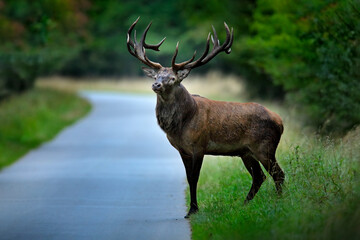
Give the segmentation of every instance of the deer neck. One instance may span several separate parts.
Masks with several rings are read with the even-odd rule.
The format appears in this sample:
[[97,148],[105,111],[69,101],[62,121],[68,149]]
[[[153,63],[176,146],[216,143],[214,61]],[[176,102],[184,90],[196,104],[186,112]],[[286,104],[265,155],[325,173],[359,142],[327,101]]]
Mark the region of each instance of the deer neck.
[[179,134],[186,125],[192,118],[197,110],[197,106],[195,100],[182,84],[180,84],[172,88],[171,92],[160,95],[161,94],[157,94],[157,98],[156,113],[158,123],[162,130],[168,134]]

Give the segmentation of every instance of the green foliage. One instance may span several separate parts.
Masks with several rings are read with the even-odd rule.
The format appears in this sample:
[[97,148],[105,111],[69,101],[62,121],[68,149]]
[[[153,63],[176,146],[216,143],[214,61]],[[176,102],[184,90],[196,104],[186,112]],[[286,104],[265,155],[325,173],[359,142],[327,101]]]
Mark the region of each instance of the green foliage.
[[79,76],[84,75],[120,75],[118,74],[131,75],[138,74],[141,70],[138,66],[138,61],[129,55],[126,45],[126,33],[129,27],[138,16],[142,16],[137,26],[138,37],[140,36],[149,22],[154,19],[153,25],[147,37],[147,42],[152,43],[159,42],[166,34],[167,38],[166,42],[161,48],[161,52],[155,56],[150,50],[148,54],[152,59],[158,59],[160,54],[160,61],[173,53],[176,43],[173,37],[181,35],[181,29],[180,27],[182,19],[177,11],[174,1],[157,0],[149,2],[147,1],[136,1],[124,2],[111,0],[107,1],[93,0],[92,6],[89,10],[88,15],[91,20],[88,25],[92,38],[81,46],[81,50],[79,54],[68,62],[61,71],[62,74]]
[[[251,10],[254,6],[253,1],[240,1],[229,0],[224,2],[219,0],[205,1],[171,1],[161,0],[147,1],[141,0],[126,2],[93,0],[89,13],[89,31],[92,35],[92,39],[84,44],[79,55],[66,64],[60,73],[74,75],[137,75],[141,72],[138,61],[130,56],[126,48],[125,39],[128,28],[137,17],[142,16],[136,27],[139,38],[149,22],[153,20],[153,24],[147,36],[147,42],[152,43],[158,42],[166,35],[166,40],[159,52],[147,51],[148,56],[166,66],[170,65],[177,41],[180,41],[178,61],[182,61],[191,57],[192,53],[197,50],[199,56],[204,49],[207,35],[211,30],[211,25],[215,26],[221,39],[225,38],[223,22],[227,21],[230,25],[235,27],[237,36],[248,31],[251,14]],[[195,72],[202,72],[210,67],[227,68],[229,65],[216,58],[208,65]],[[234,16],[244,16],[241,21],[235,21]],[[231,8],[231,14],[228,13]]]
[[[57,0],[42,0],[38,1],[14,0],[2,0],[0,3],[0,98],[8,95],[14,92],[21,92],[33,86],[35,78],[40,74],[48,73],[61,66],[61,62],[73,55],[78,41],[85,37],[84,27],[86,22],[86,17],[83,13],[88,6],[86,0],[78,0],[74,1],[68,0],[61,1]],[[67,50],[71,46],[73,47],[72,51]]]
[[38,56],[30,54],[26,55],[27,54],[3,54],[0,58],[0,76],[3,76],[0,79],[0,97],[4,97],[11,93],[11,91],[16,91],[20,92],[32,87],[36,76],[38,71],[38,63],[39,61]]
[[309,113],[312,124],[316,126],[324,133],[335,132],[339,133],[349,129],[360,122],[360,84],[358,80],[360,75],[360,1],[319,1],[303,2],[299,4],[294,0],[282,1],[275,1],[259,0],[254,16],[254,21],[252,25],[253,37],[247,40],[248,47],[252,54],[251,64],[257,68],[262,69],[272,77],[274,83],[283,87],[288,94],[289,98],[299,103],[305,103],[304,108]]
[[90,108],[90,104],[86,101],[73,94],[46,89],[40,89],[36,88],[21,95],[11,97],[5,100],[0,103],[0,169],[5,166],[10,164],[19,158],[31,149],[52,138],[63,128],[86,114]]

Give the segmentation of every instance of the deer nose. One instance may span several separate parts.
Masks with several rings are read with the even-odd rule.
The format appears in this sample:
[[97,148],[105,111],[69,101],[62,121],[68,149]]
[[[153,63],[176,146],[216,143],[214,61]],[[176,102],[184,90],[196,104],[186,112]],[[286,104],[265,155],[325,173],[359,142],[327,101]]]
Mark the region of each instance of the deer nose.
[[159,90],[162,86],[163,85],[159,82],[156,82],[152,84],[152,89],[155,90]]

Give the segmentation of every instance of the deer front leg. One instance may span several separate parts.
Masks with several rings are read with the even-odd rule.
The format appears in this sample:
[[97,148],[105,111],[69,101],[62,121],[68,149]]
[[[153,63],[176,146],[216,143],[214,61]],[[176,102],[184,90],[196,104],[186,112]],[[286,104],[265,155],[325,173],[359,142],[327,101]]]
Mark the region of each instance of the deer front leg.
[[187,178],[190,189],[190,209],[188,213],[185,217],[185,218],[189,218],[190,216],[198,211],[197,196],[196,194],[197,190],[197,185],[203,160],[204,155],[202,154],[194,154],[191,156],[183,154],[181,154],[181,155],[186,171]]

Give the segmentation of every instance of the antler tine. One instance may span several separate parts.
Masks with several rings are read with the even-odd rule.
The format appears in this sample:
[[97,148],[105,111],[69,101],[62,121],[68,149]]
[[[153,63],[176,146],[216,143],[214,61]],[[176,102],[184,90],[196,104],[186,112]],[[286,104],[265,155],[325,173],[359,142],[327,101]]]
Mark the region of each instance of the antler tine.
[[132,55],[136,57],[137,57],[135,53],[131,48],[131,47],[135,49],[135,43],[131,40],[130,35],[131,37],[131,33],[133,29],[137,23],[140,17],[140,15],[130,27],[127,33],[127,46],[128,50],[131,54]]
[[[200,66],[208,62],[213,58],[219,53],[222,51],[226,51],[225,52],[230,48],[232,43],[230,45],[231,37],[230,31],[226,23],[224,21],[224,25],[226,30],[226,39],[224,43],[220,46],[219,41],[217,37],[216,30],[214,33],[214,39],[215,37],[213,44],[214,44],[213,49],[210,54],[205,57],[202,61],[200,65],[196,65],[195,67]],[[215,31],[215,28],[214,29]]]
[[192,62],[195,58],[196,54],[196,50],[195,50],[193,55],[192,58],[182,63],[181,64],[181,65],[185,65]]
[[192,68],[192,66],[197,64],[203,60],[206,56],[209,50],[210,46],[210,37],[211,33],[208,34],[207,42],[204,53],[202,55],[199,59],[194,62],[192,62],[195,58],[196,55],[196,51],[194,51],[194,53],[191,59],[188,60],[178,64],[175,63],[175,61],[178,51],[178,44],[175,53],[173,57],[172,63],[172,67],[173,69],[178,70],[186,68]]
[[134,47],[134,43],[131,39],[130,36],[133,29],[137,23],[140,18],[140,15],[130,27],[127,33],[127,43],[131,45],[133,47]]
[[203,54],[195,63],[194,61],[194,64],[198,62],[201,62],[207,55],[209,51],[210,47],[210,39],[211,33],[209,33],[207,39],[207,41],[204,53]]
[[178,52],[179,41],[178,40],[174,54],[172,58],[172,66],[175,67],[176,67],[176,63],[175,63]]
[[128,51],[142,62],[152,68],[159,69],[163,66],[159,63],[153,62],[149,60],[145,53],[145,49],[151,49],[159,52],[159,48],[163,42],[164,42],[165,38],[155,45],[149,45],[145,43],[145,41],[146,35],[151,25],[151,21],[150,23],[145,30],[143,34],[139,43],[136,40],[136,29],[134,32],[134,41],[132,41],[130,37],[131,33],[138,21],[140,17],[138,17],[135,21],[130,27],[127,34],[127,45]]
[[151,21],[145,30],[142,36],[141,41],[143,45],[146,49],[151,49],[156,51],[160,51],[159,48],[164,41],[165,41],[166,37],[165,37],[157,44],[152,45],[148,44],[145,43],[145,39],[148,31],[152,24],[152,23]]
[[157,44],[153,44],[155,45],[146,44],[144,41],[144,47],[148,49],[151,49],[156,51],[160,51],[159,48],[166,39],[166,37],[165,37]]
[[175,70],[181,69],[184,66],[189,63],[193,61],[196,55],[196,50],[194,53],[191,59],[188,60],[178,64],[175,63],[178,52],[179,41],[178,43],[177,41],[176,49],[174,54],[172,58],[172,68]]
[[233,40],[233,29],[232,27],[231,32],[230,34],[230,30],[227,24],[226,23],[225,21],[224,24],[226,31],[226,36],[227,34],[226,40],[223,45],[224,47],[225,52],[228,54],[232,51],[231,50],[230,48],[232,44]]
[[230,30],[227,24],[225,23],[227,22],[224,22],[224,26],[226,30],[226,40],[223,45],[224,46],[226,47],[230,41],[231,37]]
[[[173,58],[172,65],[173,69],[177,70],[184,69],[190,69],[198,67],[203,65],[210,61],[213,58],[219,53],[223,51],[228,54],[232,51],[231,50],[230,48],[233,42],[233,28],[230,33],[230,29],[224,21],[224,24],[226,32],[226,39],[225,41],[221,46],[215,29],[212,25],[213,35],[209,32],[208,36],[205,50],[201,57],[195,61],[193,62],[194,55],[192,59],[191,59],[187,61],[180,64],[176,64],[175,61],[176,56],[178,52],[178,46],[177,46],[175,54]],[[209,54],[210,42],[210,37],[211,39],[213,44],[213,48],[211,52]]]
[[225,47],[226,51],[224,51],[228,54],[232,53],[231,52],[231,48],[233,41],[233,28],[231,28],[231,35],[230,40],[227,46]]
[[137,42],[137,37],[136,30],[134,30],[134,43],[136,46]]
[[201,63],[202,61],[207,55],[209,51],[210,47],[210,41],[211,33],[209,33],[207,39],[205,50],[201,57],[194,62],[190,63],[183,67],[189,69],[190,67],[190,69],[195,67],[196,66],[200,66],[206,63]]
[[215,29],[213,25],[212,24],[213,34],[215,35],[211,35],[211,38],[214,46],[212,47],[214,48],[218,47],[220,45],[220,41],[219,40]]

